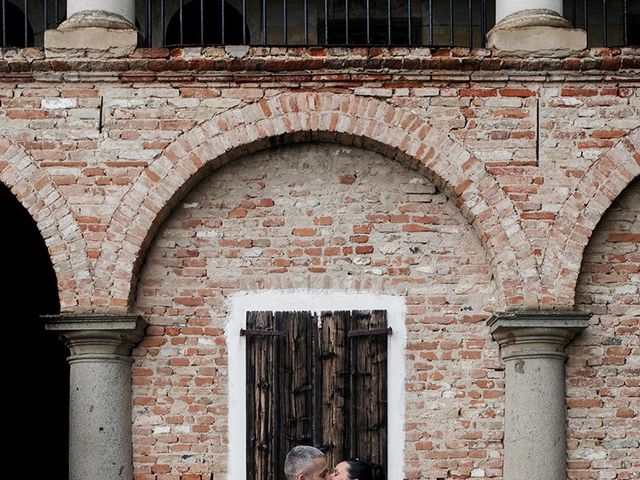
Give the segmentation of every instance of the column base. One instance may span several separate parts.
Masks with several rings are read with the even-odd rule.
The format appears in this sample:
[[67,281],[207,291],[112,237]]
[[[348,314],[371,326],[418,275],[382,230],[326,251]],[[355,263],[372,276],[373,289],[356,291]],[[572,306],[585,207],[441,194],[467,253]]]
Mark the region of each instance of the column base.
[[44,40],[46,58],[74,57],[101,58],[118,58],[125,57],[131,54],[137,46],[138,32],[126,19],[118,15],[105,12],[79,12],[64,22],[56,30],[46,30]]
[[572,27],[569,22],[554,11],[541,9],[521,11],[508,16],[497,23],[487,36],[487,47],[496,49],[501,53],[518,56],[528,56],[535,55],[549,57],[558,57],[567,56],[585,49],[587,45],[586,31]]
[[47,58],[75,57],[98,58],[120,58],[128,56],[134,51],[137,45],[137,31],[132,29],[111,29],[96,27],[83,27],[65,30],[45,30],[45,54]]

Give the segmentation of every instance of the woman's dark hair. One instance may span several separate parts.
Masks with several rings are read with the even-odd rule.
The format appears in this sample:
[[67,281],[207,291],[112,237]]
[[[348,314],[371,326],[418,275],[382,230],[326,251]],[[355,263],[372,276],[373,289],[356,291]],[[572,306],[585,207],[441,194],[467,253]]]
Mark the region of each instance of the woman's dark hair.
[[357,459],[347,460],[348,468],[348,472],[349,478],[361,480],[385,480],[385,475],[383,467],[379,464],[371,463]]

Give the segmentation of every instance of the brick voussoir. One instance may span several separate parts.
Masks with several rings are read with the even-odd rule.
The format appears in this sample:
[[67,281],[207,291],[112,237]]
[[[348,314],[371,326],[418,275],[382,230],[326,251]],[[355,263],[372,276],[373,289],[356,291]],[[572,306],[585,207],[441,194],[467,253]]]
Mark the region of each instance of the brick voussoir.
[[[61,308],[71,308],[77,304],[77,285],[85,285],[93,280],[85,274],[91,271],[90,264],[86,254],[86,245],[80,229],[66,202],[49,175],[41,170],[33,159],[20,147],[4,136],[0,136],[0,150],[4,152],[8,162],[7,167],[0,170],[0,181],[11,190],[17,199],[30,214],[36,223],[50,252],[53,266],[57,278],[60,294]],[[67,284],[65,272],[71,272],[74,281]],[[53,223],[51,219],[59,219]]]
[[[374,140],[374,145],[391,145],[398,148],[384,148],[385,154],[397,158],[399,151],[422,151],[426,161],[422,167],[436,173],[430,175],[439,183],[450,184],[450,178],[460,177],[455,183],[459,188],[464,182],[465,174],[473,173],[474,181],[482,182],[487,173],[470,161],[470,155],[449,138],[427,125],[420,125],[421,120],[417,116],[372,98],[352,100],[348,95],[315,94],[294,94],[287,99],[276,97],[245,108],[251,108],[249,116],[261,115],[260,119],[243,126],[242,116],[238,113],[222,113],[200,126],[206,137],[213,123],[220,125],[224,122],[228,127],[228,132],[204,144],[197,140],[198,148],[206,148],[203,152],[194,153],[190,139],[179,140],[166,148],[162,158],[166,158],[178,165],[186,162],[185,158],[195,160],[192,165],[205,164],[213,160],[210,153],[220,150],[219,144],[226,144],[223,149],[231,155],[244,149],[258,139],[286,134],[290,135],[317,123],[317,131],[346,135],[347,143],[353,143],[349,136]],[[395,125],[385,125],[379,121],[385,118],[389,121],[398,121],[402,124],[420,127],[418,141],[413,141],[415,137],[405,131],[394,132]],[[433,137],[436,149],[448,152],[448,158],[457,158],[454,165],[446,162],[439,156],[429,154],[429,137]],[[173,183],[169,190],[155,199],[152,209],[155,213],[163,208],[159,203],[167,201],[177,184]],[[472,196],[484,194],[474,189],[462,196],[462,205],[473,200]],[[298,112],[310,105],[325,106],[312,114]],[[456,197],[471,186],[468,184],[458,192],[453,186],[450,191]],[[138,215],[138,211],[133,207],[128,215]],[[364,112],[368,120],[362,118],[357,112]],[[138,238],[137,242],[141,245],[146,240]],[[154,223],[146,221],[145,229]],[[467,171],[461,174],[462,164]],[[463,207],[469,214],[471,208]],[[508,242],[508,237],[504,236],[503,242]],[[477,224],[477,228],[483,229],[482,224]],[[128,204],[126,194],[123,201]],[[171,174],[167,171],[164,179]],[[507,245],[499,245],[503,250]],[[114,238],[111,234],[105,238]],[[125,287],[118,287],[119,292]]]
[[[640,136],[640,128],[636,128],[597,160],[575,188],[574,192],[563,205],[556,218],[563,218],[562,237],[550,237],[546,245],[542,271],[545,276],[550,275],[551,279],[542,278],[542,283],[551,286],[562,295],[563,302],[572,297],[579,274],[580,262],[569,264],[568,269],[566,261],[572,254],[581,257],[592,232],[613,201],[638,175],[631,177],[617,173],[618,169],[632,171],[636,168],[634,156],[638,153],[628,148],[638,143]],[[574,235],[574,230],[578,227],[583,227],[585,234]],[[549,261],[555,267],[549,268]],[[576,217],[575,211],[580,212]]]

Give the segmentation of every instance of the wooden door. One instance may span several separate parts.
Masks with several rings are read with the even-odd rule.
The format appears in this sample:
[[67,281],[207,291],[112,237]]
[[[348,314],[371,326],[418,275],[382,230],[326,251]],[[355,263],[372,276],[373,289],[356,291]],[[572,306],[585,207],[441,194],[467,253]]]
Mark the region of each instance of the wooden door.
[[334,311],[317,315],[310,312],[251,312],[247,313],[246,346],[247,377],[247,479],[274,480],[283,478],[283,463],[287,452],[296,445],[314,445],[325,452],[329,466],[348,458],[359,458],[385,465],[387,446],[387,338],[391,331],[387,328],[386,311]]

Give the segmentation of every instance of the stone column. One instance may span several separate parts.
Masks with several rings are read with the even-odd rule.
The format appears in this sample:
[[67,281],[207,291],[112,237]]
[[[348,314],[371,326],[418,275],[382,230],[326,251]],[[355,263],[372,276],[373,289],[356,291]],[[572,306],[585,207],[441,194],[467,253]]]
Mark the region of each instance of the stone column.
[[535,52],[548,56],[562,56],[586,49],[586,31],[573,28],[568,20],[563,17],[563,0],[496,0],[496,24],[487,36],[487,46],[512,54],[530,55]]
[[566,480],[566,448],[565,417],[566,411],[564,366],[566,358],[565,347],[580,331],[587,327],[590,315],[571,312],[525,312],[496,313],[488,321],[492,335],[499,345],[501,356],[505,363],[505,385],[504,480]]
[[70,352],[68,359],[70,365],[69,480],[131,480],[133,475],[132,466],[132,420],[131,349],[143,336],[144,324],[140,317],[129,315],[62,315],[45,317],[46,329],[59,332]]
[[80,17],[84,17],[83,21],[106,26],[118,28],[117,25],[121,25],[122,28],[132,28],[135,24],[135,0],[67,0],[67,21],[73,20],[78,21]]
[[46,30],[44,44],[47,57],[62,57],[77,56],[97,58],[126,56],[133,52],[137,44],[137,31],[135,27],[135,0],[67,0],[67,19],[54,30]]
[[542,15],[546,14],[555,17],[563,15],[563,4],[562,0],[496,0],[496,23],[498,23],[510,15],[521,13],[528,15]]

